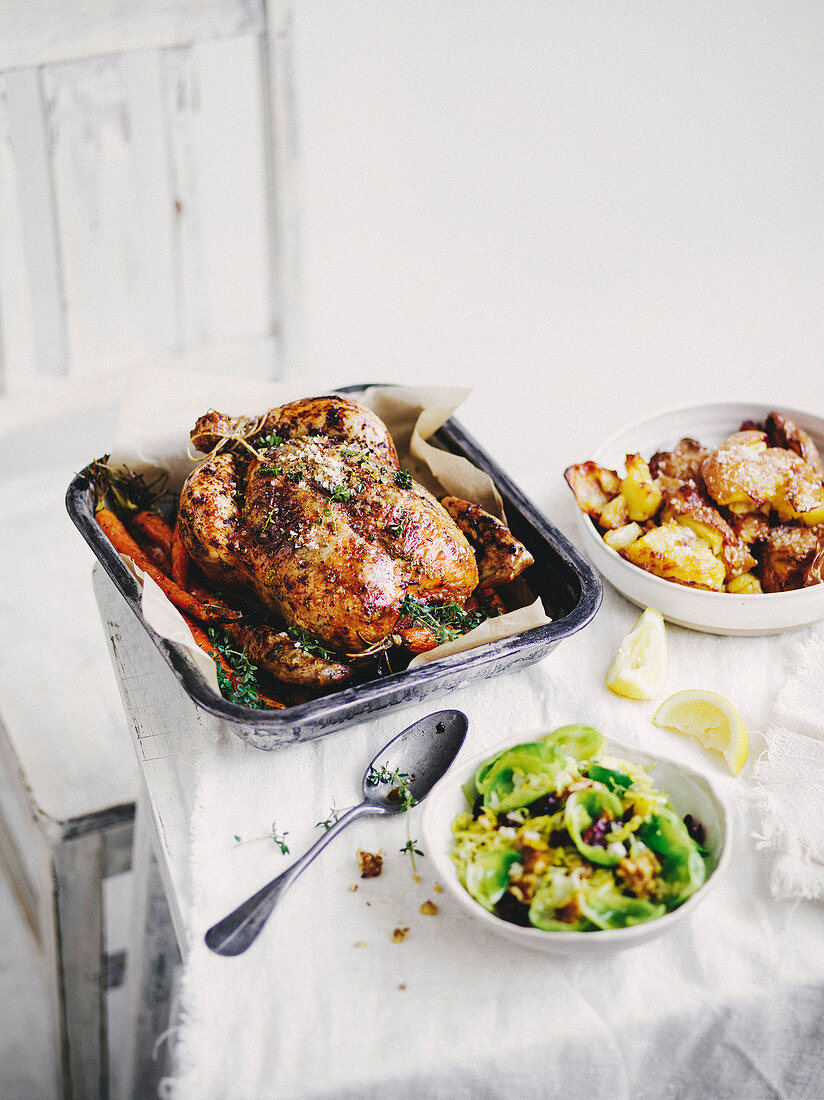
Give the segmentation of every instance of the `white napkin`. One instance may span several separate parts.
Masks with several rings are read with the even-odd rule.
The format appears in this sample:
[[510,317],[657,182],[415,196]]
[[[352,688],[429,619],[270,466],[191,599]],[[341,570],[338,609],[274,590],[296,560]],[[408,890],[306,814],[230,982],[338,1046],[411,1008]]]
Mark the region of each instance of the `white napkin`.
[[759,840],[761,846],[774,852],[776,856],[771,876],[771,887],[775,897],[824,898],[824,828],[821,821],[824,808],[824,623],[819,625],[801,633],[786,650],[789,676],[777,697],[766,734],[767,749],[753,767],[753,779],[763,818]]
[[[759,638],[722,638],[669,627],[670,669],[667,693],[692,686],[721,691],[739,708],[754,738],[775,738],[772,757],[749,764],[736,780],[698,744],[650,724],[657,702],[641,703],[615,697],[603,686],[606,668],[640,611],[609,589],[596,620],[537,665],[320,739],[269,753],[252,750],[231,734],[203,750],[192,834],[193,940],[182,989],[183,1016],[176,1047],[179,1070],[166,1091],[177,1100],[247,1100],[304,1098],[544,1096],[561,1080],[565,1096],[658,1097],[683,1077],[683,1098],[712,1094],[720,1079],[705,1082],[695,1064],[695,1034],[724,1035],[740,1064],[761,1066],[765,1053],[792,1060],[800,1043],[791,1011],[780,1013],[789,990],[824,973],[813,948],[821,931],[821,910],[772,898],[764,880],[796,852],[815,850],[806,819],[797,807],[802,774],[787,780],[790,757],[771,724],[776,695],[789,740],[803,723],[805,749],[815,726],[801,706],[824,650],[822,630]],[[258,940],[244,956],[226,960],[207,951],[204,930],[280,871],[318,835],[315,823],[357,800],[362,770],[379,747],[417,716],[440,706],[459,706],[471,718],[465,757],[504,739],[578,720],[595,725],[614,740],[675,758],[713,777],[733,801],[733,857],[728,873],[689,919],[645,946],[590,962],[547,958],[483,933],[435,884],[426,856],[418,859],[419,881],[414,881],[405,853],[407,820],[366,819],[335,840],[285,897]],[[712,1030],[728,1004],[743,1000],[763,1008],[770,1030]],[[357,848],[385,853],[381,877],[360,880],[355,855]],[[770,815],[762,820],[751,793],[770,783]],[[821,763],[805,752],[802,776],[823,775]],[[271,825],[291,851],[286,857],[272,838],[246,841],[270,833]],[[419,837],[417,807],[408,820],[411,838]],[[439,906],[435,916],[419,912],[427,899]],[[405,942],[392,942],[395,928],[409,929]],[[753,832],[769,840],[770,849],[757,849]],[[798,673],[782,692],[790,662]],[[806,878],[803,895],[816,893]]]

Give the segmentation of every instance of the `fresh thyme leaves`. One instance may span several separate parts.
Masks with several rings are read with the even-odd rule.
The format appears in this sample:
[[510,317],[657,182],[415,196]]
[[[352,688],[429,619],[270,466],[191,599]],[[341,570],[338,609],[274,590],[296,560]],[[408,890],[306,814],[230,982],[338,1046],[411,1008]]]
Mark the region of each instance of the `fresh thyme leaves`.
[[396,471],[394,478],[395,484],[400,487],[406,489],[410,489],[412,486],[412,478],[408,469],[402,471],[400,469]]
[[313,655],[327,659],[331,658],[335,655],[326,648],[315,638],[308,631],[296,626],[291,626],[287,628],[287,634],[300,648]]
[[400,617],[409,619],[413,622],[428,629],[441,643],[453,640],[479,625],[484,621],[498,614],[497,609],[484,607],[471,611],[466,611],[453,601],[443,604],[425,604],[407,593],[400,606]]
[[275,821],[273,821],[270,835],[275,844],[278,846],[282,854],[289,854],[289,848],[285,842],[285,836],[288,836],[288,830],[281,835],[278,834]]
[[254,837],[243,840],[239,835],[235,834],[234,839],[238,844],[242,844],[265,839],[271,839],[280,850],[282,854],[287,855],[290,850],[285,841],[285,837],[289,835],[287,830],[280,834],[277,829],[277,823],[273,820],[270,832],[261,836]]
[[398,768],[391,772],[388,769],[386,763],[379,768],[371,764],[367,779],[367,783],[371,786],[375,786],[381,784],[401,785],[407,783],[410,777],[409,773],[401,772]]
[[291,483],[296,484],[302,480],[304,476],[304,470],[301,468],[296,468],[287,471],[286,476]]
[[259,473],[264,474],[278,475],[281,471],[281,467],[279,465],[269,464],[259,466]]
[[284,441],[283,437],[274,432],[270,432],[259,436],[255,442],[256,447],[260,450],[275,448],[281,445]]
[[349,501],[352,495],[352,489],[351,489],[339,484],[330,495],[330,501],[341,502],[345,502]]
[[386,797],[387,801],[399,804],[402,812],[407,814],[407,842],[399,851],[409,853],[413,873],[418,873],[415,858],[416,854],[423,857],[424,853],[416,847],[417,841],[411,838],[408,812],[417,802],[410,789],[409,783],[413,777],[397,768],[391,772],[386,764],[377,768],[372,764],[366,778],[367,784],[371,786],[382,785],[387,785],[391,788]]
[[232,669],[232,673],[228,674],[219,664],[217,668],[217,680],[222,695],[228,700],[253,709],[269,709],[269,705],[260,697],[257,676],[257,667],[251,663],[245,651],[235,649],[227,635],[213,626],[207,631],[210,639]]
[[327,831],[339,820],[341,812],[336,806],[333,799],[333,802],[330,811],[329,817],[316,823],[316,828],[322,828]]
[[426,854],[415,846],[418,842],[409,838],[404,846],[399,850],[401,853],[408,852],[412,862],[413,870],[417,870],[414,861],[414,856],[417,855],[422,857]]
[[398,521],[398,522],[386,525],[386,530],[396,538],[402,538],[408,519],[407,515],[402,515]]

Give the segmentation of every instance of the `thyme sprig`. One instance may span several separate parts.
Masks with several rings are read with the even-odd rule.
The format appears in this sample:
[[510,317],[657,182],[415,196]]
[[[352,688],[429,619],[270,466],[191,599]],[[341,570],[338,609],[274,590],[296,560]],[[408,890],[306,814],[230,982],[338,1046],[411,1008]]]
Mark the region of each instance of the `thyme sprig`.
[[261,435],[255,441],[255,445],[258,450],[266,450],[278,447],[284,442],[284,438],[275,432],[269,432]]
[[454,640],[499,613],[496,608],[482,607],[468,612],[453,601],[443,604],[425,604],[410,594],[406,594],[399,608],[401,618],[408,618],[413,622],[428,629],[441,643]]
[[382,785],[390,786],[390,790],[386,797],[388,801],[400,804],[401,812],[406,814],[406,823],[407,841],[399,851],[408,853],[413,873],[417,873],[416,855],[424,858],[424,852],[416,847],[418,841],[411,838],[409,811],[418,802],[410,790],[410,782],[415,777],[397,768],[390,772],[387,763],[378,767],[372,764],[366,778],[367,784],[371,786]]
[[234,834],[234,839],[238,845],[266,839],[271,839],[284,855],[289,854],[290,850],[285,841],[285,837],[289,835],[288,830],[280,834],[277,829],[277,823],[273,820],[270,832],[260,836],[243,839],[238,835]]
[[217,680],[222,696],[228,700],[253,709],[270,709],[269,704],[260,697],[257,675],[257,666],[251,663],[245,650],[236,649],[226,634],[215,627],[209,627],[207,632],[210,639],[232,669],[232,675],[227,674],[223,668],[217,665]]
[[394,479],[396,485],[404,489],[408,489],[412,488],[412,477],[408,469],[402,470],[399,469],[395,472]]
[[316,823],[316,828],[322,828],[327,831],[338,821],[342,812],[339,808],[337,808],[333,799],[329,813],[329,817]]
[[307,631],[297,626],[289,626],[286,631],[289,637],[303,650],[315,656],[326,659],[330,659],[334,657],[334,653],[322,645],[323,644]]

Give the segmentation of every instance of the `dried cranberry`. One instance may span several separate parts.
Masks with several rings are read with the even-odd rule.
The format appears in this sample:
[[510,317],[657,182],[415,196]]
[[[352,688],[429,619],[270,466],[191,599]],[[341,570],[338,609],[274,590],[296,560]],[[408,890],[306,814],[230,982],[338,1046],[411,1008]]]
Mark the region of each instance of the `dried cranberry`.
[[598,818],[581,834],[581,838],[584,844],[591,846],[607,847],[607,834],[611,829],[612,819],[603,815]]
[[532,802],[526,807],[531,816],[536,816],[551,815],[559,811],[563,806],[563,800],[552,794],[545,794]]
[[687,814],[684,818],[684,823],[690,836],[698,845],[704,847],[706,836],[705,828],[702,823],[690,814]]
[[529,913],[529,905],[518,900],[511,892],[506,891],[495,906],[495,911],[498,916],[511,923],[526,927],[530,926]]

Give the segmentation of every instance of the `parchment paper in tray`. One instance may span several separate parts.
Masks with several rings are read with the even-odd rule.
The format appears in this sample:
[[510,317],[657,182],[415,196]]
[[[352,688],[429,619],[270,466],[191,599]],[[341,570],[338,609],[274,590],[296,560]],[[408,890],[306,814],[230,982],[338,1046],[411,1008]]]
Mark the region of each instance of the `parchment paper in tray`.
[[[109,463],[148,475],[166,473],[168,489],[177,492],[197,463],[188,454],[189,434],[197,418],[212,408],[229,415],[255,415],[301,397],[320,396],[292,385],[258,382],[215,375],[148,367],[135,369],[129,379],[118,421]],[[479,504],[497,517],[505,520],[501,499],[490,477],[463,458],[435,447],[428,441],[468,395],[467,389],[440,387],[392,387],[370,386],[356,400],[375,411],[386,424],[398,450],[400,467],[409,469],[413,477],[437,496],[455,495]],[[463,636],[413,658],[410,668],[504,637],[510,636],[549,622],[539,598],[517,610],[489,620]],[[191,639],[185,621],[157,587],[126,559],[136,578],[143,583],[142,610],[145,620],[159,635],[184,646],[205,672],[204,655]],[[213,662],[208,659],[210,682],[218,692]]]

